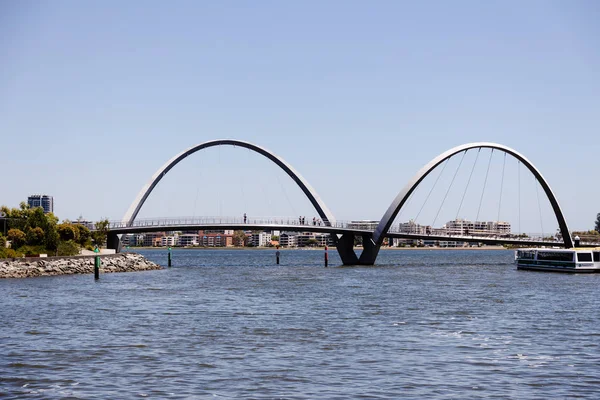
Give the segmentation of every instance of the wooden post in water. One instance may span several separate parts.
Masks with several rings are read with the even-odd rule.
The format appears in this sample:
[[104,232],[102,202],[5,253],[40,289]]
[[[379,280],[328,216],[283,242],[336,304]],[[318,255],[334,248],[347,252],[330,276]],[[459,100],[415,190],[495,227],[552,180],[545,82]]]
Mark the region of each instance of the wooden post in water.
[[171,247],[168,247],[168,267],[171,267],[172,265],[171,251]]
[[328,267],[328,248],[326,244],[325,246],[324,261],[325,267]]
[[96,252],[94,263],[94,276],[95,280],[98,280],[99,278],[99,270],[101,263],[100,257],[98,253],[99,253],[99,250],[97,246],[96,246],[94,250],[95,254]]
[[280,256],[279,245],[277,246],[276,257],[276,264],[279,265],[280,263]]

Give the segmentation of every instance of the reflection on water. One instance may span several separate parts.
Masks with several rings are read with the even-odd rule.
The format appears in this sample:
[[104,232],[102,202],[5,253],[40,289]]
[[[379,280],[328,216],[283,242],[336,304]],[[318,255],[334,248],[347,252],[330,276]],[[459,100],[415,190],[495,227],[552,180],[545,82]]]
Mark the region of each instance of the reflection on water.
[[[280,266],[275,265],[274,251],[204,250],[200,251],[174,251],[174,268],[155,271],[103,275],[97,283],[90,274],[0,281],[2,299],[0,333],[0,398],[11,398],[220,398],[518,398],[599,398],[600,322],[597,300],[600,275],[569,275],[516,271],[511,251],[381,251],[377,267],[323,267],[323,251],[282,251]],[[166,265],[166,251],[144,251],[150,259]],[[340,264],[337,255],[330,250],[330,265]]]

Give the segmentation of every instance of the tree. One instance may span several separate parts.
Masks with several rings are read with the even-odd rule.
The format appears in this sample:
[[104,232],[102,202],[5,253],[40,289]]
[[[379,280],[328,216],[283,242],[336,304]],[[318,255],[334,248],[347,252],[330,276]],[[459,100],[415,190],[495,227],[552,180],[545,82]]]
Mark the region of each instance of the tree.
[[81,224],[74,224],[73,226],[77,231],[78,242],[81,246],[85,246],[88,245],[91,239],[91,233],[89,229],[85,226]]
[[233,240],[235,245],[238,246],[244,246],[246,245],[247,237],[244,231],[242,230],[238,230],[233,232]]
[[72,224],[68,223],[64,223],[57,225],[57,231],[62,241],[77,240],[78,240],[78,229],[75,228]]
[[18,229],[10,229],[7,234],[7,237],[10,242],[11,240],[11,246],[14,250],[22,246],[26,243],[26,236],[24,232]]
[[103,219],[103,220],[96,222],[95,226],[96,230],[92,234],[92,238],[95,244],[99,247],[103,246],[106,241],[107,235],[109,231],[109,227],[110,223],[109,223],[108,219]]
[[45,236],[43,229],[39,227],[34,227],[36,228],[28,228],[27,232],[26,233],[26,240],[28,245],[37,246],[43,244]]
[[595,224],[595,230],[598,232],[600,232],[600,213],[598,213],[597,216]]
[[314,238],[310,238],[309,240],[308,238],[307,244],[309,247],[313,247],[317,245],[318,244],[318,240]]

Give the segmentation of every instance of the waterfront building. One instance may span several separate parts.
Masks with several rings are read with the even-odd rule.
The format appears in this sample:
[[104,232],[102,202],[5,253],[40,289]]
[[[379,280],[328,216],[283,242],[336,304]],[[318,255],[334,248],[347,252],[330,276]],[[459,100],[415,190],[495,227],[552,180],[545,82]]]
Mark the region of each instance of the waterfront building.
[[326,245],[331,245],[333,243],[329,234],[316,234],[308,232],[304,232],[297,235],[296,239],[297,241],[297,247],[309,247],[312,245],[322,247]]
[[75,221],[72,222],[75,224],[79,224],[84,226],[91,230],[94,229],[95,225],[94,222],[87,220],[85,220],[80,217]]
[[142,234],[124,234],[122,238],[122,244],[125,246],[133,246],[131,247],[139,246],[143,244],[144,235]]
[[152,233],[148,233],[144,234],[143,241],[143,246],[146,247],[157,247],[161,246],[162,238],[162,237],[166,236],[164,232],[150,232]]
[[444,225],[445,233],[449,235],[462,235],[485,236],[496,236],[511,235],[511,225],[509,222],[499,221],[471,221],[463,219],[457,219],[448,222]]
[[355,221],[350,221],[347,226],[347,228],[352,229],[357,229],[374,231],[378,225],[380,221],[370,220],[353,220]]
[[52,213],[54,210],[53,196],[45,195],[40,195],[36,194],[28,197],[27,202],[30,208],[34,208],[39,207],[43,208],[44,213]]
[[163,247],[174,247],[175,245],[178,241],[178,235],[168,235],[170,236],[165,236],[161,237],[161,241],[160,245]]
[[250,244],[251,242],[254,247],[264,247],[270,245],[272,236],[270,232],[261,232],[259,233],[253,233],[250,237]]
[[403,223],[399,223],[399,233],[418,234],[423,235],[431,232],[431,226],[426,226],[418,224],[413,220]]
[[280,237],[279,242],[281,247],[297,247],[298,245],[298,233],[294,232],[282,232],[279,237]]
[[199,236],[197,233],[184,233],[180,235],[179,234],[177,245],[183,247],[187,247],[200,245],[198,240]]
[[199,230],[198,233],[198,245],[205,247],[228,247],[233,246],[233,231],[227,230]]

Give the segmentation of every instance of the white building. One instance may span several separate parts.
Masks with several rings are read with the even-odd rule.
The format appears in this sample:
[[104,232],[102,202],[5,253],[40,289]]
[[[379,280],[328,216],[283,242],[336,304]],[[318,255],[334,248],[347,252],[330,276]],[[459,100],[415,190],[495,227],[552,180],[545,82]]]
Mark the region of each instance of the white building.
[[429,226],[425,226],[418,224],[412,220],[409,221],[404,223],[399,223],[399,232],[401,233],[418,234],[422,235],[426,234],[431,231],[431,227]]
[[253,233],[250,238],[250,244],[251,242],[254,247],[265,247],[271,244],[271,238],[272,236],[270,232],[269,233],[265,232],[260,232],[262,233]]
[[139,246],[143,245],[144,235],[142,234],[124,234],[122,238],[122,244],[126,246]]
[[379,224],[380,221],[370,220],[353,220],[355,221],[350,221],[347,226],[347,228],[351,229],[355,229],[366,230],[374,231]]
[[163,236],[161,239],[161,246],[166,247],[174,247],[177,242],[178,235],[171,235],[169,236]]
[[503,221],[472,221],[461,219],[457,219],[452,221],[447,222],[444,227],[448,235],[461,235],[484,236],[488,236],[511,235],[511,224]]

